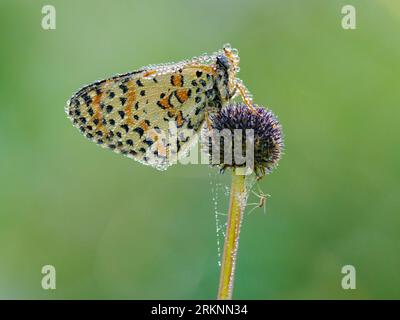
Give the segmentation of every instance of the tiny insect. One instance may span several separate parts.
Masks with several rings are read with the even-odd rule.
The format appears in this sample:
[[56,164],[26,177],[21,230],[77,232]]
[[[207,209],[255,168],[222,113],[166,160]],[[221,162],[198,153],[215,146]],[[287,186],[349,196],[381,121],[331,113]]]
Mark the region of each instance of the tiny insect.
[[254,191],[251,192],[259,199],[259,202],[253,203],[248,203],[247,206],[255,206],[249,211],[248,215],[249,214],[258,208],[263,208],[264,214],[266,213],[266,206],[267,198],[271,197],[270,196],[269,194],[265,194],[259,187],[259,192],[257,193]]
[[172,164],[168,156],[174,151],[178,159],[194,144],[196,135],[185,133],[179,134],[178,139],[173,144],[162,133],[170,133],[169,121],[174,121],[178,129],[187,129],[196,133],[209,122],[208,117],[224,108],[238,94],[247,106],[252,109],[252,98],[242,81],[236,76],[239,71],[239,58],[237,50],[225,45],[222,49],[211,55],[205,55],[176,63],[146,66],[134,71],[98,81],[84,87],[74,94],[68,102],[65,111],[75,127],[87,138],[104,147],[161,170],[165,169]]

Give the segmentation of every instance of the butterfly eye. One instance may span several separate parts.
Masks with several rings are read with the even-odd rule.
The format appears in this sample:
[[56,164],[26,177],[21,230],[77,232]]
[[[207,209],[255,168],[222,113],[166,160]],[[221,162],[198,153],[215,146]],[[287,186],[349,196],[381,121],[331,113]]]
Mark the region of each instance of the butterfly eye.
[[217,64],[222,67],[226,70],[228,70],[230,68],[230,64],[227,57],[223,56],[218,56],[217,59]]

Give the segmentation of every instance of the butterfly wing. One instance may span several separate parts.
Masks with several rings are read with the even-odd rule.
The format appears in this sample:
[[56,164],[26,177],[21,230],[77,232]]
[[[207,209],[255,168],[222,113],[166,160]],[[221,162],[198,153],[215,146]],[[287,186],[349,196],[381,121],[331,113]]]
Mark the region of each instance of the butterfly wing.
[[[68,101],[66,111],[74,125],[89,139],[102,146],[159,169],[164,169],[170,165],[190,148],[194,140],[194,136],[188,133],[199,131],[205,119],[205,111],[208,104],[218,96],[214,87],[214,80],[215,71],[211,66],[187,64],[182,63],[173,65],[147,68],[96,82],[81,89]],[[173,136],[173,123],[178,134]]]

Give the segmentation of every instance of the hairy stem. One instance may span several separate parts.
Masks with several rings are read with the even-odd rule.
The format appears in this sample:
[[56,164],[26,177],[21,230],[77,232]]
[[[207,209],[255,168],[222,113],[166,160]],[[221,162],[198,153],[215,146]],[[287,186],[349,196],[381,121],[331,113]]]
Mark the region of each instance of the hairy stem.
[[232,169],[232,180],[230,196],[230,200],[228,212],[227,225],[225,237],[221,268],[220,273],[220,279],[217,300],[228,300],[232,299],[233,286],[234,282],[234,276],[239,240],[239,234],[247,197],[247,193],[245,181],[246,177],[245,175],[239,175]]

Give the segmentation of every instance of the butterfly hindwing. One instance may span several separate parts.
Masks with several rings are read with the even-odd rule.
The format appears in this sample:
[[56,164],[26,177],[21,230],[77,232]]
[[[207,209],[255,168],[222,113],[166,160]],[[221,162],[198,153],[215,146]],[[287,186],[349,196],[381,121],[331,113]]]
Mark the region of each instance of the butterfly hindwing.
[[[116,152],[121,153],[141,162],[163,169],[170,165],[169,152],[174,150],[178,152],[178,157],[188,149],[193,141],[190,131],[198,132],[204,122],[206,107],[216,99],[217,94],[214,87],[214,71],[212,67],[203,65],[185,64],[179,66],[147,68],[96,82],[81,89],[69,100],[67,107],[67,112],[73,123],[86,137],[104,147],[109,148]],[[171,139],[171,127],[172,123],[180,132],[177,138]]]

